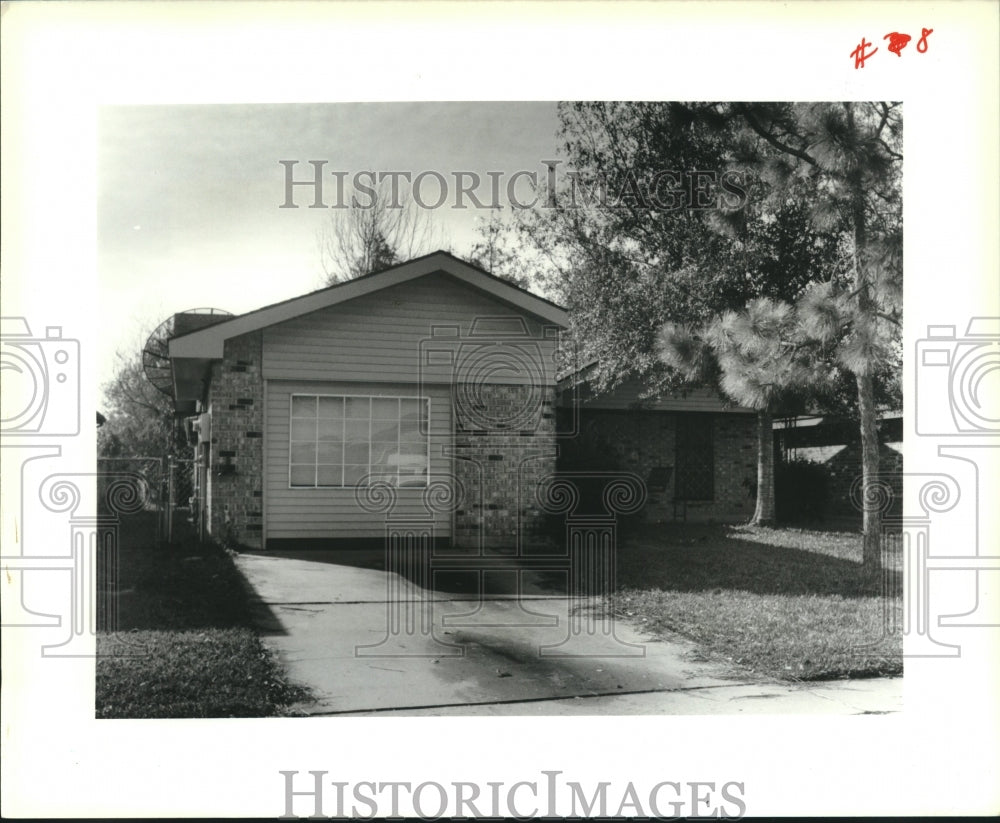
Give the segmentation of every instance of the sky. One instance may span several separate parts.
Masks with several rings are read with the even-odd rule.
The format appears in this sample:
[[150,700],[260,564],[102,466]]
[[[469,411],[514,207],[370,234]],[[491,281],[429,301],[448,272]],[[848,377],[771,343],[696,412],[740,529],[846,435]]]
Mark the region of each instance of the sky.
[[[348,183],[359,170],[437,172],[449,179],[449,198],[441,207],[425,210],[442,247],[464,255],[474,243],[477,222],[490,215],[465,198],[465,209],[455,209],[454,171],[473,171],[483,179],[479,200],[489,203],[488,171],[502,172],[501,201],[507,179],[519,169],[544,173],[543,160],[557,158],[557,116],[555,103],[404,103],[175,105],[105,106],[98,113],[98,270],[101,330],[98,379],[103,384],[113,373],[115,351],[138,347],[158,323],[180,310],[210,306],[238,314],[321,287],[324,279],[316,237],[330,210],[310,209],[312,190],[297,186],[293,194],[297,209],[279,208],[285,201],[285,169],[280,160],[296,160],[295,180],[312,179],[311,160],[325,160],[324,202],[332,206],[338,196],[333,171],[346,172]],[[420,187],[427,205],[438,199],[439,185],[431,174]],[[517,196],[527,199],[520,185]]]

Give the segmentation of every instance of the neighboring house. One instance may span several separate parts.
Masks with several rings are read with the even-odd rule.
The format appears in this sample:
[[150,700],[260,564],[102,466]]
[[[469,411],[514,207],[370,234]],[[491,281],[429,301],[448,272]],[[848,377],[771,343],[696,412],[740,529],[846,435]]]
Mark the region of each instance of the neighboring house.
[[[858,425],[855,421],[833,416],[804,415],[775,421],[775,438],[778,455],[783,462],[805,461],[824,466],[827,476],[824,514],[829,520],[861,523],[861,511],[856,500],[851,499],[859,494],[858,485],[862,476],[861,453]],[[902,411],[884,411],[878,415],[880,480],[892,493],[886,500],[885,514],[896,517],[902,516],[903,450]]]
[[533,493],[539,482],[555,471],[555,351],[568,316],[562,308],[441,251],[385,270],[209,325],[169,340],[176,410],[198,417],[200,514],[209,533],[248,547],[274,546],[288,540],[343,540],[355,545],[384,540],[387,522],[411,524],[414,531],[461,545],[507,545],[540,531],[544,518]]
[[590,367],[586,367],[560,380],[560,410],[568,422],[572,408],[578,408],[575,424],[581,436],[565,445],[576,450],[574,458],[587,464],[612,466],[637,473],[646,483],[649,497],[644,516],[651,522],[682,520],[733,522],[749,519],[754,512],[757,468],[756,413],[752,410],[727,404],[715,391],[695,388],[684,394],[647,398],[642,383],[634,378],[625,379],[612,391],[595,394],[587,380]]

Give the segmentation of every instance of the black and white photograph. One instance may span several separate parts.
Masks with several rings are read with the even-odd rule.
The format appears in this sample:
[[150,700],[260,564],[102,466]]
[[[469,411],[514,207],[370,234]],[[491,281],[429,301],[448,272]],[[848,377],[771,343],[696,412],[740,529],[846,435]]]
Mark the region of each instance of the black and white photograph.
[[[99,280],[111,323],[97,468],[149,498],[139,511],[123,511],[116,573],[104,610],[118,622],[98,637],[97,717],[211,717],[411,712],[423,714],[639,714],[895,710],[902,696],[901,396],[903,107],[899,102],[765,103],[553,102],[103,108],[99,113]],[[140,186],[133,181],[136,156],[159,170]],[[171,309],[141,327],[145,305]]]
[[[58,15],[31,2],[4,45],[8,66],[30,66],[109,20],[94,42],[128,42],[138,74],[128,79],[102,54],[89,78],[5,82],[5,124],[3,374],[4,721],[20,710],[30,683],[39,706],[59,705],[66,736],[72,786],[133,774],[123,795],[5,802],[15,816],[229,815],[466,817],[990,813],[996,748],[974,732],[946,791],[907,757],[887,763],[877,750],[938,750],[961,709],[974,730],[997,720],[979,687],[996,682],[997,526],[989,501],[997,482],[1000,315],[996,246],[996,81],[981,81],[985,106],[952,99],[953,126],[944,125],[934,70],[961,78],[996,19],[981,2],[938,22],[928,4],[805,4],[772,32],[723,24],[714,4],[648,4],[610,27],[644,45],[604,75],[583,56],[600,38],[602,4],[530,4],[523,10],[553,45],[535,70],[508,53],[509,72],[471,60],[483,36],[527,36],[497,3],[460,16],[453,4],[373,4],[407,19],[383,27],[359,4],[263,4],[136,4],[132,11],[69,2]],[[788,73],[812,50],[801,41],[754,69],[734,57],[697,77],[695,39],[686,39],[656,83],[653,31],[673,25],[745,51],[829,24],[835,5],[855,15],[816,40],[825,83]],[[23,719],[4,751],[4,782],[38,779],[37,748]],[[851,798],[819,790],[822,774],[860,786]],[[66,105],[57,116],[38,93],[64,84]],[[328,33],[332,70],[314,48]],[[554,12],[571,5],[583,16],[568,24]],[[191,65],[173,49],[189,34]],[[60,120],[76,123],[72,155]]]

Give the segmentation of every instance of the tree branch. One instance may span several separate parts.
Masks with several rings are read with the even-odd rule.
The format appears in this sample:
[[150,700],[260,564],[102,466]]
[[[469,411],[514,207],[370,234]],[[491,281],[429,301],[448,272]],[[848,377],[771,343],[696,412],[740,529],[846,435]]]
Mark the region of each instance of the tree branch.
[[810,155],[806,152],[795,148],[784,143],[774,136],[760,125],[751,111],[745,106],[740,105],[738,109],[752,130],[765,140],[770,144],[784,153],[794,156],[813,166],[818,166],[817,161]]

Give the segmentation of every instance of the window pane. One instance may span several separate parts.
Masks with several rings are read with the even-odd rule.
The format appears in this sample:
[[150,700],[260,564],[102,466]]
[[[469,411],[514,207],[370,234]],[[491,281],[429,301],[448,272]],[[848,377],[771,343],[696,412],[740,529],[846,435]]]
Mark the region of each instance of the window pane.
[[388,399],[384,398],[373,398],[372,403],[372,417],[387,420],[394,420],[398,418],[399,410],[399,400],[395,398]]
[[399,444],[399,452],[404,455],[417,455],[426,457],[427,451],[427,446],[426,441],[421,440],[419,441],[405,441]]
[[342,481],[342,470],[340,465],[330,466],[320,465],[318,468],[318,485],[325,486],[340,486]]
[[427,480],[427,468],[425,456],[415,456],[405,457],[401,457],[401,463],[399,473],[399,486],[422,486],[426,484]]
[[373,467],[378,466],[383,467],[390,466],[394,466],[398,464],[398,449],[395,440],[391,442],[373,442],[371,450],[371,463]]
[[421,400],[413,398],[404,398],[400,400],[400,413],[401,419],[408,419],[417,420],[419,417],[420,409],[423,404]]
[[313,420],[301,420],[293,419],[291,422],[291,440],[296,441],[313,440],[316,435],[316,422]]
[[372,484],[378,482],[383,483],[387,483],[394,486],[397,485],[397,474],[395,470],[382,469],[376,470],[374,468],[369,478],[369,483]]
[[422,455],[400,455],[397,460],[401,477],[422,477],[426,475],[427,463],[426,458]]
[[346,410],[346,416],[350,418],[367,420],[370,415],[370,398],[364,397],[351,397],[345,398]]
[[368,465],[369,457],[369,444],[366,442],[348,442],[345,446],[344,458],[345,462],[351,463]]
[[291,399],[291,413],[293,417],[312,418],[316,418],[316,406],[317,398],[314,396],[293,396]]
[[395,441],[397,437],[397,420],[372,420],[371,440],[388,441]]
[[367,463],[363,465],[357,464],[349,464],[344,466],[344,486],[354,486],[359,485],[360,481],[368,474],[368,468]]
[[322,441],[317,445],[316,458],[317,462],[323,464],[342,464],[344,449],[342,442],[326,442]]
[[400,424],[400,437],[404,439],[415,440],[420,437],[420,429],[418,416],[414,415],[410,417],[401,419]]
[[343,415],[343,398],[339,397],[319,397],[319,417],[329,419],[340,419]]
[[313,466],[302,466],[292,465],[290,475],[291,485],[296,486],[313,486],[315,482],[315,472]]
[[352,442],[363,441],[367,442],[369,438],[369,422],[367,418],[363,420],[348,419],[345,424],[345,429],[344,436],[347,441]]
[[293,442],[291,446],[291,462],[294,464],[312,464],[316,462],[316,447],[314,443],[295,443]]
[[317,421],[318,439],[323,440],[335,440],[340,441],[343,437],[343,420],[325,419],[321,418]]

